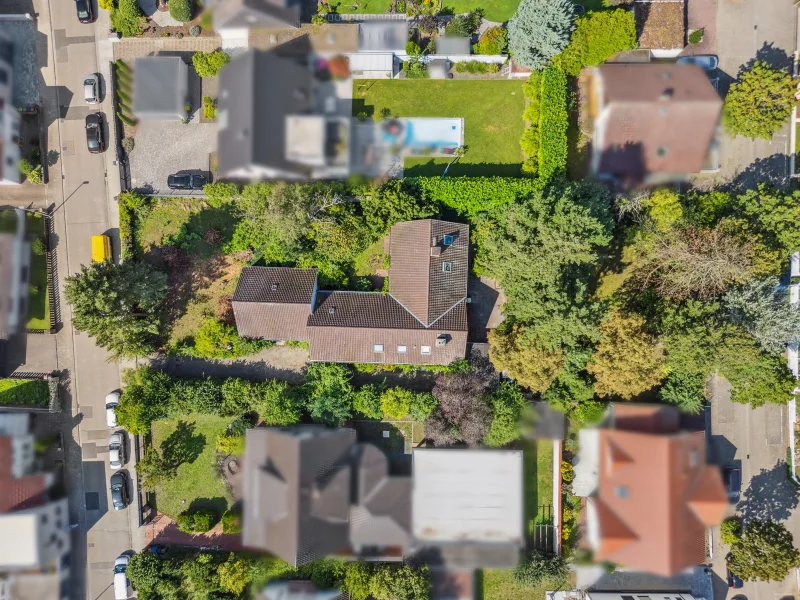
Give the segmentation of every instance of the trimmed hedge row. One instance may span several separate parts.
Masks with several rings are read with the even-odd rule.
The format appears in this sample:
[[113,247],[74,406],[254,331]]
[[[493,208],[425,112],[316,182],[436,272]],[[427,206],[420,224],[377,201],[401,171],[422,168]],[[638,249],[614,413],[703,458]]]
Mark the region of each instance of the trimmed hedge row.
[[529,77],[528,81],[523,87],[523,92],[528,102],[522,117],[526,127],[520,142],[521,148],[526,158],[522,166],[522,172],[527,175],[537,175],[539,166],[538,158],[540,143],[539,123],[540,117],[541,85],[541,73],[535,70]]
[[565,174],[567,165],[567,134],[568,122],[567,99],[567,75],[561,68],[551,64],[542,73],[539,131],[540,130],[539,165],[539,178],[546,181],[553,177]]
[[545,184],[537,179],[500,177],[456,177],[443,179],[439,177],[419,177],[417,178],[405,178],[403,181],[415,187],[431,200],[456,211],[459,215],[472,219],[482,213],[491,212],[543,188]]

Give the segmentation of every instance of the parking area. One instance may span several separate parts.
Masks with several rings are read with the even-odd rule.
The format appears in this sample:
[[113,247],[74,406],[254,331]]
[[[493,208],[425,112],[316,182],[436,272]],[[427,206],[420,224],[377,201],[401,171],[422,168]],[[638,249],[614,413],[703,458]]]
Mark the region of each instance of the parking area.
[[[160,195],[180,194],[185,196],[189,191],[172,191],[167,186],[167,176],[180,172],[189,172],[203,174],[208,182],[212,170],[211,157],[216,152],[217,138],[217,123],[200,123],[195,120],[187,124],[178,121],[170,122],[142,121],[138,126],[135,141],[135,147],[130,156],[131,183],[133,188],[144,193]],[[203,192],[196,191],[195,195]]]

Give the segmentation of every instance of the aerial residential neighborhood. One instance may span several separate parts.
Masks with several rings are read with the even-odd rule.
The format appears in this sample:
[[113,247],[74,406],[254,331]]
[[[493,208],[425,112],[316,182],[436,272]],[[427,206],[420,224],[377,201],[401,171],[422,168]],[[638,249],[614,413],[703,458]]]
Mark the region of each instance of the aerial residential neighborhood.
[[787,600],[800,597],[800,362],[800,45],[797,2],[783,0],[0,0],[0,600]]

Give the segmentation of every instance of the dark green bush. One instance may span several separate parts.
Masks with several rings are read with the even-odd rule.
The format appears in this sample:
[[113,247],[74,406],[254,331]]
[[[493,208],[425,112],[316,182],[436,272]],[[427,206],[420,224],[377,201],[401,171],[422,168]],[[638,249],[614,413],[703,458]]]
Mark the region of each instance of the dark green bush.
[[206,201],[213,207],[218,208],[225,204],[233,201],[240,193],[239,186],[233,183],[210,183],[203,186],[203,191],[206,196]]
[[116,31],[123,37],[133,37],[142,34],[141,13],[136,0],[119,0],[117,8],[111,11],[110,18],[112,28]]
[[406,43],[405,51],[407,55],[412,56],[417,56],[421,54],[422,50],[418,44],[412,40]]
[[190,28],[189,32],[190,36],[195,37],[196,37],[200,36],[201,32],[201,30],[200,26],[196,25]]
[[544,71],[542,75],[539,130],[540,134],[539,161],[539,176],[546,181],[553,177],[565,174],[567,163],[567,133],[568,123],[567,100],[567,78],[565,72],[556,65],[551,64]]
[[194,9],[194,0],[169,0],[168,4],[170,15],[175,19],[182,22],[192,21]]
[[21,158],[18,163],[18,169],[23,175],[28,176],[33,171],[35,167],[34,163],[30,160],[25,158]]
[[480,74],[495,73],[499,71],[499,66],[495,63],[485,63],[480,61],[476,61],[463,61],[456,64],[456,71],[462,73],[467,72],[471,74]]
[[508,41],[507,30],[501,26],[497,26],[488,29],[481,35],[479,40],[474,49],[476,54],[493,55],[503,54],[506,48]]
[[31,249],[34,255],[41,256],[46,253],[46,247],[44,242],[41,238],[37,238],[32,241]]
[[178,516],[177,523],[179,530],[188,533],[204,533],[210,530],[216,525],[217,519],[217,515],[215,511],[211,509],[196,509],[185,511]]
[[228,534],[234,534],[241,533],[242,520],[240,514],[233,510],[228,510],[223,515],[221,521],[222,523],[223,533]]
[[216,76],[219,72],[230,60],[230,55],[220,50],[209,52],[196,52],[192,57],[192,63],[198,75],[202,78],[206,78]]
[[703,40],[704,34],[704,29],[700,28],[693,31],[689,34],[688,38],[688,42],[693,45],[698,44]]

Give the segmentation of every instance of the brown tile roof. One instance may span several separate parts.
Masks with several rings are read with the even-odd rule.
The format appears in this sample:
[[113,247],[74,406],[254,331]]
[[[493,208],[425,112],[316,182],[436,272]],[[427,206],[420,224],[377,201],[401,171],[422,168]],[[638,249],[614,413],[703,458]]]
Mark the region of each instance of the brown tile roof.
[[250,302],[240,302],[234,301],[232,305],[238,332],[241,337],[250,338],[258,338],[278,341],[282,340],[307,341],[308,337],[306,322],[311,312],[311,306],[304,304],[273,304]]
[[[319,292],[316,309],[308,321],[309,350],[312,361],[325,361],[391,364],[448,364],[466,355],[467,325],[466,303],[462,301],[440,318],[433,327],[427,329],[393,298],[378,292]],[[383,353],[375,353],[374,344],[383,344]],[[439,336],[444,336],[445,345],[441,346],[436,343]],[[422,354],[422,346],[430,346],[430,354]],[[406,352],[399,352],[399,346],[406,346]]]
[[655,49],[674,49],[683,48],[685,34],[684,23],[685,3],[681,0],[654,0],[648,1],[638,0],[634,5],[634,9],[638,40],[640,48]]
[[14,479],[12,472],[13,456],[12,436],[1,436],[0,441],[0,514],[16,510],[21,510],[34,507],[43,503],[46,499],[48,483],[45,474],[30,475]]
[[[390,232],[390,248],[389,293],[426,326],[430,326],[458,302],[466,298],[469,263],[469,227],[464,224],[435,220],[418,220],[399,223],[393,226]],[[446,235],[453,239],[450,245],[443,244]]]
[[595,146],[597,170],[602,173],[640,177],[647,173],[663,173],[682,174],[699,172],[703,167],[710,145],[715,136],[723,103],[702,68],[695,65],[665,64],[605,64],[598,68],[597,73],[602,85],[604,108],[595,122]]
[[[600,544],[594,559],[606,560],[632,568],[667,576],[703,561],[705,556],[704,536],[706,528],[720,523],[727,507],[727,498],[719,470],[706,465],[704,436],[702,432],[665,435],[605,429],[600,431],[599,486],[595,502],[599,526]],[[630,463],[621,465],[611,456],[612,449],[633,459]]]
[[242,271],[233,300],[235,302],[251,302],[297,304],[311,304],[316,286],[316,269],[308,269],[281,267],[245,267]]
[[627,430],[650,433],[675,433],[679,431],[680,423],[680,413],[676,407],[670,405],[614,403],[611,407],[611,412],[614,428],[618,430]]

